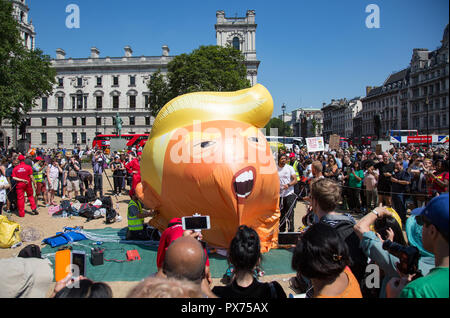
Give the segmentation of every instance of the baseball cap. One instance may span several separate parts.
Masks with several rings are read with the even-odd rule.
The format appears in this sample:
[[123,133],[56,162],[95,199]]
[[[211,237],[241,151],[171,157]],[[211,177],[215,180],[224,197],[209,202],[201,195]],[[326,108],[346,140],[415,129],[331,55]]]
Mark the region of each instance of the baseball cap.
[[295,157],[295,153],[290,153],[289,156],[289,158],[291,158]]
[[42,161],[43,159],[39,156],[34,159],[37,161]]
[[432,224],[444,235],[448,236],[449,232],[449,194],[445,193],[438,196],[432,199],[425,207],[417,208],[411,211],[411,214],[417,216],[424,216]]
[[405,225],[405,229],[409,244],[418,248],[420,252],[423,257],[434,257],[434,254],[433,254],[429,252],[423,247],[422,238],[422,226],[417,223],[415,214],[410,217],[408,217]]
[[26,159],[25,156],[21,155],[19,155],[17,159],[20,161],[22,161]]

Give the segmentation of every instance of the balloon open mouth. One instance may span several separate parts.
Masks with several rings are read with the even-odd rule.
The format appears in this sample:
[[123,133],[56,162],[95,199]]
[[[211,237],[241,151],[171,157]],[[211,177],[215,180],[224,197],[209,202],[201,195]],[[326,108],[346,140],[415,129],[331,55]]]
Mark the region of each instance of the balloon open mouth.
[[240,203],[250,195],[253,189],[254,184],[256,177],[256,171],[254,167],[248,167],[241,170],[234,175],[233,180],[233,189],[235,193],[239,203]]

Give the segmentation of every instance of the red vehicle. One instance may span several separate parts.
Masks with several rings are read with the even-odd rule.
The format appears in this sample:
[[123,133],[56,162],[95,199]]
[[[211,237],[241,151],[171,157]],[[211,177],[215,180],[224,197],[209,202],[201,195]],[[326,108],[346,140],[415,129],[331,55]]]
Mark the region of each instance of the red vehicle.
[[[142,146],[143,148],[149,136],[149,134],[123,134],[120,138],[127,140],[127,147],[129,148]],[[93,142],[92,147],[95,148],[99,149],[103,149],[103,150],[110,147],[110,143],[112,139],[118,139],[120,135],[103,135],[101,134],[96,136],[93,140]]]

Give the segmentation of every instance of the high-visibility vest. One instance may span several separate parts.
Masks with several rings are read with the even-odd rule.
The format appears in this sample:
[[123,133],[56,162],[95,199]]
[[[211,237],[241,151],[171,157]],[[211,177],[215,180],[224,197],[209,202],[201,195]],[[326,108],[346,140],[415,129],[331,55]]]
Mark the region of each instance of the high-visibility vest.
[[35,182],[42,182],[44,181],[43,174],[43,170],[39,171],[34,171],[35,166],[37,168],[38,166],[40,170],[41,168],[37,163],[33,165],[33,176],[35,180]]
[[133,199],[129,202],[127,214],[128,224],[128,230],[132,231],[136,231],[143,230],[144,228],[144,220],[143,218],[139,218],[136,216],[132,216],[129,214],[130,208],[131,206],[135,206],[138,208],[139,214],[142,213],[142,206],[140,202],[138,200],[137,204]]
[[298,170],[298,166],[299,162],[296,160],[294,163],[293,167],[296,173],[298,183],[300,180],[300,175]]

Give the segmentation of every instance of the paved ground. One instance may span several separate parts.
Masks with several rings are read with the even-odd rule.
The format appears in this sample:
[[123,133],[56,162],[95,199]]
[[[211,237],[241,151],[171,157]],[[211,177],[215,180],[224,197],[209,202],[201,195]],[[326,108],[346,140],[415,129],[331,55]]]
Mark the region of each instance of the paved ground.
[[[0,258],[15,257],[23,247],[30,244],[40,245],[41,239],[52,236],[57,232],[61,232],[64,226],[82,226],[86,229],[97,229],[106,227],[119,228],[127,227],[126,213],[129,196],[124,193],[123,195],[118,196],[117,200],[113,197],[114,206],[118,205],[118,212],[122,217],[122,221],[107,225],[104,222],[104,218],[85,222],[86,219],[82,217],[64,218],[55,218],[50,216],[47,209],[40,199],[38,203],[38,210],[40,214],[36,216],[30,214],[31,209],[28,203],[26,205],[26,215],[23,219],[14,214],[9,219],[20,224],[22,229],[30,227],[38,230],[41,235],[39,239],[35,241],[25,243],[21,246],[15,249],[0,249]],[[125,297],[130,289],[137,284],[136,282],[107,282],[113,289],[114,297]],[[288,279],[294,275],[285,275],[265,276],[260,279],[263,281],[277,280],[285,290],[286,294],[293,293],[289,286]],[[300,201],[295,210],[294,222],[296,230],[301,224],[301,218],[306,214],[306,206]],[[112,190],[105,175],[103,182],[105,195],[112,195]],[[213,285],[222,285],[219,278],[213,280]],[[56,197],[56,203],[62,200],[58,197]]]

